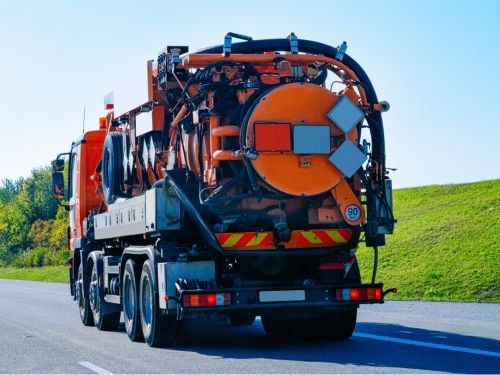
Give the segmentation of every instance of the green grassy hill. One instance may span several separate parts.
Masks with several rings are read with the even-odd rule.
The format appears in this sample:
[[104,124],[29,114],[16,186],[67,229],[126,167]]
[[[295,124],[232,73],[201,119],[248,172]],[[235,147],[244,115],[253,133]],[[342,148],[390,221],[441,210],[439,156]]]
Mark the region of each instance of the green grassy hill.
[[[387,246],[379,248],[379,270],[376,281],[384,282],[386,287],[398,287],[398,294],[389,295],[391,299],[411,299],[500,302],[500,179],[475,183],[440,185],[394,190],[395,217],[398,221],[394,235],[387,236]],[[373,255],[372,249],[363,246],[358,253],[364,281],[370,281]]]
[[[399,220],[394,235],[387,236],[387,246],[379,248],[379,269],[377,280],[384,282],[386,287],[397,287],[400,292],[388,296],[392,299],[410,299],[500,302],[500,179],[475,183],[432,186],[394,190],[395,217]],[[0,268],[0,278],[11,278],[50,281],[67,281],[68,277],[66,268],[62,266],[25,269]],[[373,260],[372,249],[361,246],[358,255],[364,281],[370,281]]]

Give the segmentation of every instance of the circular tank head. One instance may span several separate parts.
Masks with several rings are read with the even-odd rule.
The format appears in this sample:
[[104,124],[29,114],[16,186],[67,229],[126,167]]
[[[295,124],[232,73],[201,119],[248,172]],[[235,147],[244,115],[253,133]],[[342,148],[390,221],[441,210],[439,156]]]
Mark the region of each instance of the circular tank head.
[[[354,150],[349,150],[352,154],[347,154],[334,158],[335,152],[344,142],[349,142],[356,150],[357,138],[357,126],[342,126],[345,124],[336,124],[330,119],[332,111],[338,105],[336,112],[351,123],[361,121],[364,114],[348,97],[340,97],[320,86],[313,84],[293,83],[276,87],[259,98],[250,111],[246,124],[245,145],[256,151],[258,156],[251,163],[258,176],[268,185],[277,190],[295,196],[313,196],[330,190],[337,185],[346,174],[350,174],[353,168],[357,169],[362,165],[361,156]],[[355,156],[355,165],[351,165],[351,156]]]

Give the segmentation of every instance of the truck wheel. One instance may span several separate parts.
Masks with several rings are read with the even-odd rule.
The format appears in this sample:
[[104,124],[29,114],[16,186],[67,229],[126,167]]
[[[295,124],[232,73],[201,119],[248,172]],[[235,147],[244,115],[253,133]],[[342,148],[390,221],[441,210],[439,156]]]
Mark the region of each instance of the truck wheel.
[[116,330],[118,327],[120,319],[120,311],[107,314],[102,314],[102,307],[106,303],[103,297],[99,296],[98,287],[98,279],[97,266],[98,265],[94,264],[91,277],[91,281],[89,287],[89,297],[90,305],[94,322],[98,330],[108,331],[111,330]]
[[136,276],[136,267],[135,263],[131,258],[126,262],[123,277],[123,282],[122,297],[125,329],[130,340],[133,341],[142,341],[143,337],[140,327],[140,316],[138,298],[138,280]]
[[124,182],[123,151],[123,134],[116,132],[111,132],[106,136],[103,147],[102,164],[102,188],[105,200],[107,204],[113,203],[122,193],[122,189],[121,187]]
[[315,339],[323,339],[346,340],[352,336],[356,325],[357,313],[357,309],[350,309],[352,310],[340,311],[336,311],[325,317],[319,319],[307,320],[302,324],[302,336],[306,338]]
[[261,318],[262,324],[267,336],[272,337],[285,337],[294,336],[296,333],[296,321],[289,319],[275,319],[268,316],[262,316]]
[[237,326],[241,326],[252,325],[256,319],[255,315],[242,315],[237,314],[230,316],[229,320],[231,324]]
[[78,303],[80,316],[83,325],[88,326],[93,326],[94,323],[90,307],[89,300],[85,297],[84,290],[83,271],[83,267],[81,262],[78,269],[78,276],[75,287],[76,299]]
[[345,340],[349,339],[352,335],[354,331],[356,325],[357,315],[357,309],[353,309],[351,310],[336,312],[330,319],[329,329],[330,331],[330,337],[334,339],[341,340]]
[[155,285],[152,266],[150,261],[146,260],[143,265],[140,281],[140,313],[142,330],[145,341],[149,346],[156,347],[164,345],[171,345],[175,344],[177,323],[175,316],[171,316],[163,317],[158,306],[158,301],[155,297]]

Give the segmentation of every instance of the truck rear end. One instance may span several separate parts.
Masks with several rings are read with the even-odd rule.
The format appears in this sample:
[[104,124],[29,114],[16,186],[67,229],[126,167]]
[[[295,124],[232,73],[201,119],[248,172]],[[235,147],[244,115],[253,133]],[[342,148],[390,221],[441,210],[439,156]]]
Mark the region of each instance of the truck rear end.
[[[335,48],[316,42],[297,39],[293,33],[286,39],[253,40],[245,35],[228,33],[223,45],[191,53],[186,46],[169,46],[153,61],[148,62],[148,98],[141,105],[115,116],[112,100],[107,100],[108,117],[101,119],[102,144],[99,161],[89,162],[83,171],[81,158],[70,157],[71,170],[81,169],[95,199],[90,205],[74,200],[69,212],[87,212],[85,217],[71,225],[76,229],[70,272],[74,297],[78,301],[83,324],[96,324],[101,330],[114,328],[123,309],[126,330],[130,340],[145,340],[150,346],[172,343],[178,338],[177,325],[181,319],[225,317],[235,324],[250,324],[259,315],[268,336],[296,335],[342,339],[350,337],[355,327],[357,306],[367,303],[382,303],[385,293],[382,283],[375,283],[375,269],[370,283],[362,283],[356,253],[361,240],[376,250],[393,230],[391,182],[386,169],[382,112],[388,109],[388,103],[379,102],[372,85],[363,69],[345,53],[346,44]],[[234,44],[234,38],[245,40]]]

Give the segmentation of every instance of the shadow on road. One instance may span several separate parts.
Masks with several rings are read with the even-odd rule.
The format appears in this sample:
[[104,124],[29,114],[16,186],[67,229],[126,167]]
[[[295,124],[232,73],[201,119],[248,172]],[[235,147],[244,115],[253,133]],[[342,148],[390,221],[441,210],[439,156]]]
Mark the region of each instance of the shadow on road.
[[[286,339],[280,340],[267,338],[258,320],[252,326],[242,327],[230,326],[227,322],[217,321],[184,321],[182,329],[182,342],[176,347],[168,349],[175,351],[194,351],[204,355],[238,359],[264,359],[343,364],[357,366],[386,367],[392,369],[408,369],[418,371],[441,371],[457,373],[498,373],[500,366],[500,358],[474,354],[367,339],[355,336],[348,341],[305,341],[298,339]],[[402,326],[396,324],[358,323],[356,332],[395,337],[405,339],[498,352],[500,351],[500,341],[495,340]]]

